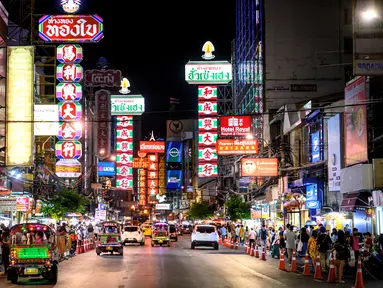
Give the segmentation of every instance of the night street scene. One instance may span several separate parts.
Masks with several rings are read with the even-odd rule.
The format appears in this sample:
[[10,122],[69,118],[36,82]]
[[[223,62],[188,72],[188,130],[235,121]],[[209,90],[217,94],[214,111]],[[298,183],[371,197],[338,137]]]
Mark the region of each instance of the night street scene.
[[77,288],[324,288],[332,287],[383,288],[383,0],[217,0],[173,1],[95,0],[0,0],[0,287]]

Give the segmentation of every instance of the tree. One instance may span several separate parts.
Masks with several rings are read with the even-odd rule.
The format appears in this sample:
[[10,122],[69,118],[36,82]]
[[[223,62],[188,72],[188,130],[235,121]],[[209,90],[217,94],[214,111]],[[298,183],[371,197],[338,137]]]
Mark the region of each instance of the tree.
[[76,213],[74,212],[82,213],[86,213],[86,207],[84,206],[88,204],[88,199],[81,194],[71,189],[64,189],[60,191],[60,192],[53,196],[52,200],[44,205],[43,204],[42,211],[43,213],[57,220],[64,217],[68,213]]
[[188,213],[189,218],[194,219],[201,219],[201,220],[209,218],[213,215],[213,211],[210,209],[209,204],[207,201],[203,201],[199,203],[193,203]]
[[236,195],[233,195],[227,203],[227,209],[228,215],[232,221],[246,219],[250,219],[250,203],[248,203],[244,202],[240,196]]

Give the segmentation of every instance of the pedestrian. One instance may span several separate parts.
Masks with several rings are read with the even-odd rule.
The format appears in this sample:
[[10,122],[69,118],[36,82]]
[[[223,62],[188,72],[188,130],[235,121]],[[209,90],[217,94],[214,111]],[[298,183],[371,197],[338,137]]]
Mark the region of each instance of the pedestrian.
[[240,225],[237,225],[236,229],[235,227],[235,234],[234,243],[235,243],[239,242],[240,236]]
[[299,256],[302,257],[304,257],[306,253],[309,239],[310,237],[305,227],[304,226],[301,230],[299,235],[298,236],[299,243],[298,244],[297,252],[299,252]]
[[245,239],[245,230],[243,225],[241,225],[239,233],[240,239],[241,246],[242,245],[244,245]]
[[2,249],[2,253],[1,256],[4,267],[4,275],[7,275],[7,270],[9,266],[10,249],[11,241],[9,231],[5,230],[3,230],[2,236],[0,244]]
[[266,226],[264,225],[263,224],[260,230],[260,235],[261,245],[262,247],[266,247],[267,237],[268,233],[266,229]]
[[293,251],[295,248],[296,235],[294,231],[293,232],[294,226],[292,225],[289,226],[289,230],[285,235],[287,252],[288,254],[288,260],[291,265]]
[[322,226],[320,230],[320,233],[317,240],[317,244],[320,257],[321,265],[322,272],[325,273],[327,270],[328,254],[328,250],[329,250],[332,243],[330,236],[326,233],[326,228]]
[[225,239],[227,235],[227,230],[224,224],[223,227],[222,225],[220,232],[221,230],[222,244],[224,244]]
[[332,229],[331,238],[331,239],[334,244],[337,240],[338,236],[338,232],[336,228],[334,228]]
[[249,239],[250,247],[249,245],[250,249],[252,247],[254,247],[255,242],[257,235],[258,234],[254,231],[254,227],[253,229],[252,227],[249,233]]
[[313,265],[314,265],[317,255],[318,257],[319,251],[318,253],[317,238],[318,234],[316,230],[313,230],[312,233],[311,237],[309,238],[308,245],[308,250],[311,261]]
[[[360,254],[359,247],[359,233],[357,228],[353,228],[353,230],[351,238],[351,247],[354,252],[355,256],[355,260],[358,261],[358,258]],[[357,266],[358,265],[354,266],[357,267]]]
[[350,252],[347,246],[345,235],[344,231],[340,230],[338,231],[337,232],[337,239],[332,250],[328,251],[331,252],[336,251],[336,254],[335,265],[337,269],[338,281],[338,283],[342,284],[346,283],[342,280],[343,276],[344,266],[346,262],[350,257]]

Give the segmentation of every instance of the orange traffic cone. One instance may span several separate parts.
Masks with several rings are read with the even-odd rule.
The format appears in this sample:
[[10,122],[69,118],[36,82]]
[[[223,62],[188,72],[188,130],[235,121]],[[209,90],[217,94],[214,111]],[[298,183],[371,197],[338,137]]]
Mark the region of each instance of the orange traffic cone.
[[285,265],[284,253],[284,249],[282,247],[280,250],[280,259],[279,266],[279,270],[287,271]]
[[234,247],[234,243],[233,238],[230,242],[230,249],[233,249]]
[[220,237],[218,242],[220,246],[222,243],[222,238]]
[[266,258],[265,245],[262,250],[261,260],[266,261]]
[[293,272],[296,273],[297,271],[296,255],[296,252],[294,248],[293,251],[291,266],[291,271],[289,272]]
[[76,252],[74,253],[79,254],[81,253],[81,245],[79,240],[77,240],[76,248]]
[[315,273],[313,279],[317,279],[322,280],[323,278],[321,268],[321,266],[319,254],[316,259]]
[[259,258],[259,249],[258,245],[256,245],[255,252],[255,257],[258,258]]
[[239,249],[239,243],[237,240],[234,245],[234,249],[237,250]]
[[359,255],[358,259],[356,279],[355,285],[351,287],[356,288],[363,288],[365,287],[364,284],[362,270],[361,262],[361,258]]
[[310,264],[308,252],[306,251],[305,259],[304,264],[303,275],[306,276],[311,276],[310,269]]
[[251,243],[248,243],[248,244],[246,248],[246,254],[250,254],[250,251]]
[[254,245],[251,245],[250,252],[250,256],[254,256]]
[[244,246],[244,250],[246,254],[247,252],[249,242],[247,241],[246,241]]
[[330,266],[328,278],[327,283],[336,283],[336,275],[334,261],[334,252],[332,252],[331,255]]

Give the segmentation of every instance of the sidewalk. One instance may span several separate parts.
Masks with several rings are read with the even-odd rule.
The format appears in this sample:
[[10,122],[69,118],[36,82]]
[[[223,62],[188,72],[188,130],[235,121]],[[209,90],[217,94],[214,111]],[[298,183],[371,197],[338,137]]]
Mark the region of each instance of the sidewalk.
[[[297,267],[298,273],[287,272],[279,270],[279,259],[273,259],[268,250],[265,262],[257,258],[245,254],[244,247],[240,246],[238,250],[230,249],[221,245],[220,248],[223,254],[227,254],[234,261],[270,278],[277,280],[291,287],[302,287],[308,285],[312,288],[317,287],[352,287],[355,283],[355,276],[347,274],[344,277],[345,284],[331,283],[327,283],[328,274],[323,274],[324,280],[314,280],[312,276],[302,276],[303,269],[303,265],[300,258],[297,256]],[[374,280],[364,279],[365,288],[383,288],[383,282]],[[290,269],[286,258],[285,257],[286,269]],[[315,273],[312,269],[312,275]],[[261,256],[261,249],[260,254]]]

